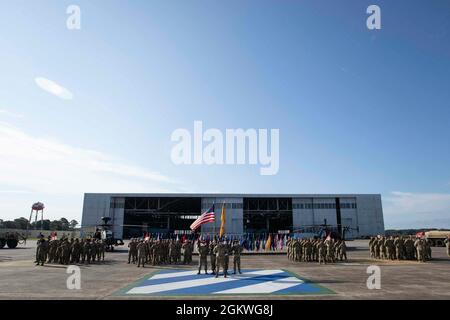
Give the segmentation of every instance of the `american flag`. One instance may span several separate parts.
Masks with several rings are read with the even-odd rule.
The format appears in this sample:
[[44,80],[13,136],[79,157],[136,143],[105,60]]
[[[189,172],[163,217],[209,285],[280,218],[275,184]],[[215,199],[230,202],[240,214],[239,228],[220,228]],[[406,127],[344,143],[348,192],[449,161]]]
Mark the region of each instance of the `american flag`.
[[214,222],[215,221],[214,204],[213,204],[211,208],[205,212],[192,223],[190,227],[191,230],[194,231],[203,224],[210,222]]

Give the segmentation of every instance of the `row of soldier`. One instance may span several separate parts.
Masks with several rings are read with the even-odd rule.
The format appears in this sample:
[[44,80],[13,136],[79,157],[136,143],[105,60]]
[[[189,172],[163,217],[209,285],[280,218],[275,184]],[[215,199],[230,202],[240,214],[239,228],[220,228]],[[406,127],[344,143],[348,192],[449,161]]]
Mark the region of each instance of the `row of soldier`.
[[329,239],[325,240],[321,239],[294,239],[292,238],[287,240],[287,255],[289,260],[299,262],[319,262],[319,264],[334,263],[338,261],[347,261],[346,245],[344,240],[339,240]]
[[227,240],[216,242],[215,240],[210,242],[202,241],[198,241],[197,246],[199,257],[198,274],[200,274],[202,268],[204,268],[206,274],[208,274],[208,268],[207,257],[210,256],[210,262],[212,274],[214,274],[216,278],[218,277],[221,269],[222,269],[224,277],[228,277],[229,259],[230,255],[233,255],[233,274],[237,273],[241,274],[241,255],[243,251],[243,247],[237,239],[232,242]]
[[[158,240],[153,238],[141,239],[132,238],[128,245],[128,264],[132,263],[137,265],[137,267],[143,267],[147,264],[155,265],[166,264],[179,264],[177,263],[190,264],[192,261],[192,254],[194,250],[194,243],[188,240],[183,243],[179,240],[168,239]],[[197,247],[199,258],[198,273],[199,275],[203,267],[207,275],[208,271],[208,265],[207,258],[210,257],[211,273],[217,276],[222,268],[225,278],[228,274],[229,256],[233,254],[233,265],[234,273],[238,272],[241,273],[240,262],[240,258],[243,248],[238,241],[231,242],[227,241],[219,242],[213,241],[209,242],[203,241],[197,241]],[[180,257],[183,256],[183,261]]]
[[[168,239],[158,240],[151,238],[143,240],[132,238],[128,245],[128,264],[132,263],[137,265],[137,267],[143,267],[147,264],[155,265],[168,264],[178,264],[182,262],[184,264],[189,264],[192,260],[193,244],[188,240],[183,244],[178,240]],[[182,250],[184,251],[183,258],[181,262]]]
[[396,260],[416,260],[422,262],[424,262],[431,259],[431,243],[426,239],[419,237],[410,236],[406,238],[400,237],[386,237],[380,236],[378,237],[372,237],[369,242],[370,257],[375,259]]
[[66,265],[76,263],[85,263],[89,264],[98,261],[104,261],[106,246],[104,241],[96,239],[73,239],[64,238],[60,240],[42,237],[38,239],[36,253],[36,258],[35,263],[42,266],[46,263],[54,263]]

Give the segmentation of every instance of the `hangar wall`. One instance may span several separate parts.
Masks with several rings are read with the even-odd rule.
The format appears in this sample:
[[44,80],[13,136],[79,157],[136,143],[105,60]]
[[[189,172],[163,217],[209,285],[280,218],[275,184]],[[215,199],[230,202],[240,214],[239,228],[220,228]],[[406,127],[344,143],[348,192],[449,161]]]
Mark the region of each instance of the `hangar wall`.
[[82,235],[92,230],[101,223],[101,217],[107,216],[112,218],[113,229],[117,237],[123,237],[124,213],[124,203],[126,197],[163,197],[168,196],[175,197],[200,197],[202,212],[206,211],[215,202],[216,219],[215,224],[206,224],[201,227],[201,233],[208,233],[219,232],[222,203],[225,202],[227,215],[226,230],[228,234],[240,234],[244,233],[243,208],[243,199],[249,197],[253,198],[286,197],[292,198],[292,229],[298,229],[306,226],[326,224],[331,225],[337,225],[336,201],[338,197],[340,204],[341,225],[350,227],[348,237],[358,237],[384,234],[384,225],[381,195],[376,194],[372,195],[361,194],[349,195],[290,195],[220,194],[99,194],[87,193],[84,197],[82,221]]

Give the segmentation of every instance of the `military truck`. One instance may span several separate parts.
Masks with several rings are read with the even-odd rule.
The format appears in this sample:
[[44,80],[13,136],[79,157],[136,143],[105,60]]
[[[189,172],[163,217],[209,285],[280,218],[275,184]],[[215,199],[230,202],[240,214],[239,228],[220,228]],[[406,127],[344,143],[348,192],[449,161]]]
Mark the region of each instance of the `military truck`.
[[13,249],[17,247],[17,246],[21,241],[26,240],[24,236],[17,232],[9,232],[1,231],[0,229],[0,249],[4,248],[6,246],[9,248]]
[[450,230],[448,231],[440,231],[432,230],[434,231],[429,231],[425,232],[425,238],[430,241],[431,245],[434,246],[441,246],[441,247],[445,246],[444,240],[450,237]]

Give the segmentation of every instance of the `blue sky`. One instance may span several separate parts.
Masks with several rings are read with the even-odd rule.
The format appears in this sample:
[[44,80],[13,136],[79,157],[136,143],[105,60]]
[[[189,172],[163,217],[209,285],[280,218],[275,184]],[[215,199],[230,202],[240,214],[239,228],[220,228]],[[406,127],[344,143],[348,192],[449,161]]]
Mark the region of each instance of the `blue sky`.
[[[49,218],[64,216],[80,220],[83,192],[226,192],[273,193],[382,193],[386,227],[450,227],[450,85],[450,3],[442,1],[181,1],[2,1],[0,16],[0,197],[3,208],[0,218],[7,219],[28,215],[31,202],[43,201]],[[280,128],[280,170],[276,176],[260,176],[258,166],[175,166],[170,159],[171,133],[178,128],[193,130],[193,120],[202,120],[205,128]],[[64,100],[41,89],[35,81],[39,76],[51,80],[70,91],[74,98]],[[366,9],[372,3],[381,7],[382,30],[368,30]],[[68,30],[66,9],[71,3],[81,7],[81,30]]]

